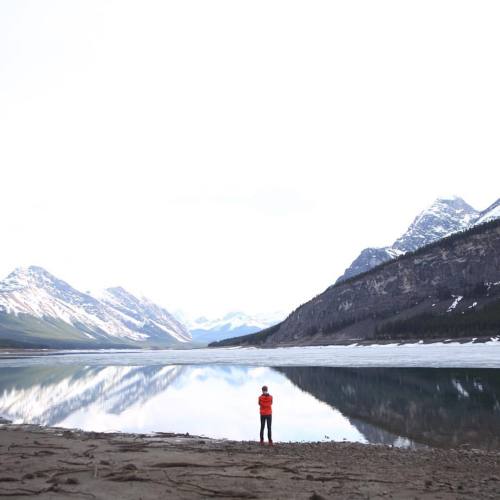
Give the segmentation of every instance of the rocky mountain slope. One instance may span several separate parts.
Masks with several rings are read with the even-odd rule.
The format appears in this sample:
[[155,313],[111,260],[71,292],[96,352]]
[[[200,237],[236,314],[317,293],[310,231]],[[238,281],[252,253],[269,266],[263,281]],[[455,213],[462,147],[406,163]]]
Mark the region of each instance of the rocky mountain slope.
[[18,268],[0,283],[0,344],[23,347],[32,346],[63,347],[115,347],[119,346],[142,347],[168,346],[190,342],[191,338],[186,328],[165,310],[145,299],[138,299],[121,288],[110,288],[98,297],[79,291],[40,267]]
[[500,220],[497,219],[438,241],[383,264],[365,273],[336,284],[294,311],[280,324],[258,333],[245,337],[221,342],[216,345],[228,345],[257,344],[265,346],[328,343],[369,339],[407,338],[498,335],[500,331]]
[[461,231],[475,225],[500,217],[500,199],[482,212],[477,211],[462,199],[457,197],[438,199],[429,207],[420,213],[402,236],[397,239],[391,246],[379,248],[368,248],[363,250],[337,281],[342,281],[367,271],[406,252],[414,251],[421,247],[445,237],[456,232]]
[[148,336],[149,339],[156,339],[160,341],[167,335],[175,341],[183,343],[191,341],[191,337],[186,327],[171,314],[166,310],[144,297],[139,299],[121,287],[116,287],[112,288],[108,288],[99,294],[94,294],[102,303],[110,309],[116,312],[126,326],[132,330]]

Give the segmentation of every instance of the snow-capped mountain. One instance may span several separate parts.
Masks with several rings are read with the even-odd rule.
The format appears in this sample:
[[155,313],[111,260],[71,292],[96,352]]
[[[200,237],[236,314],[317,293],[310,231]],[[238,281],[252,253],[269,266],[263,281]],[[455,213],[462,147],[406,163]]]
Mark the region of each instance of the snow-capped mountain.
[[207,343],[228,338],[254,333],[268,327],[278,323],[284,319],[285,314],[277,312],[268,314],[260,314],[251,316],[242,312],[231,312],[219,318],[209,319],[203,316],[192,320],[188,319],[180,312],[178,316],[188,328],[194,341]]
[[13,343],[28,344],[44,342],[48,345],[70,343],[74,344],[137,345],[143,346],[166,345],[189,342],[191,338],[187,330],[165,310],[145,299],[139,299],[121,289],[109,289],[99,298],[79,291],[40,267],[33,266],[26,268],[18,268],[0,283],[0,338]]
[[342,281],[367,271],[406,252],[412,251],[456,232],[464,230],[472,226],[500,217],[500,199],[481,213],[476,210],[459,197],[439,198],[429,207],[420,213],[414,220],[405,233],[390,246],[379,248],[365,248],[346,270],[342,276],[338,278],[337,282]]
[[433,204],[418,215],[405,233],[393,243],[392,249],[398,250],[404,253],[415,250],[425,245],[454,233],[465,229],[475,222],[479,215],[479,212],[469,205],[463,199],[456,197],[446,199],[437,199]]
[[191,336],[185,326],[166,310],[144,297],[140,299],[131,294],[121,287],[109,288],[96,295],[99,300],[109,308],[116,312],[121,321],[132,330],[138,331],[150,337],[162,337],[166,334],[180,342],[187,342],[191,340]]
[[500,198],[496,202],[491,205],[486,209],[484,211],[480,212],[479,216],[475,222],[475,224],[479,224],[487,222],[494,219],[500,218]]

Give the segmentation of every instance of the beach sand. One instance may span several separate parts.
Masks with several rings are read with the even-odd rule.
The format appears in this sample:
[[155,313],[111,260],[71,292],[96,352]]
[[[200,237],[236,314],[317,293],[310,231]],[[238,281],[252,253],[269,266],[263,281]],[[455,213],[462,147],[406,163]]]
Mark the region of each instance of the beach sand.
[[252,442],[221,441],[185,435],[167,434],[150,435],[97,433],[24,425],[2,424],[0,428],[0,497],[52,499],[85,498],[97,499],[222,498],[294,499],[349,498],[459,499],[500,498],[500,453],[475,450],[401,449],[384,446],[349,443],[278,443],[271,447]]

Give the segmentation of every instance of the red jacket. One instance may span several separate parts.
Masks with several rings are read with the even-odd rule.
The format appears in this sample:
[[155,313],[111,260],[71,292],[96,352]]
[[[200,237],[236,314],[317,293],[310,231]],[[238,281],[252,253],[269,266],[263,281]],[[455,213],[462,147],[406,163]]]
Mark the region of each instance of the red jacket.
[[258,399],[258,403],[260,407],[260,414],[266,416],[272,415],[272,408],[273,398],[271,395],[267,394],[262,394]]

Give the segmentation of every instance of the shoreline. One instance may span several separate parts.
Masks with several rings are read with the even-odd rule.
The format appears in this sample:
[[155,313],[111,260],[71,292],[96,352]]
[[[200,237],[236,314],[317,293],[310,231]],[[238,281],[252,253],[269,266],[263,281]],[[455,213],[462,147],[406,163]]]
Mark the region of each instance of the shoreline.
[[281,348],[296,347],[358,347],[381,346],[393,346],[395,347],[413,345],[446,345],[493,344],[500,342],[500,333],[498,336],[470,337],[450,338],[446,337],[429,339],[391,339],[376,341],[364,339],[345,339],[330,343],[295,344],[263,345],[215,346],[210,345],[193,347],[192,349],[166,349],[117,348],[109,349],[105,348],[71,349],[47,348],[17,348],[0,347],[0,359],[19,358],[34,356],[62,356],[70,354],[96,354],[100,353],[107,354],[111,352],[144,353],[152,353],[164,351],[192,351],[208,349],[212,350],[216,350],[220,349],[229,350],[241,348],[248,348],[264,350],[272,350]]
[[33,497],[45,499],[84,498],[156,499],[161,498],[267,498],[271,499],[382,498],[497,498],[500,487],[500,452],[465,449],[408,449],[346,442],[306,443],[278,443],[272,447],[260,445],[256,442],[221,440],[175,433],[141,434],[87,432],[78,430],[23,424],[4,423],[0,424],[0,453],[1,457],[0,496]]
[[331,342],[325,342],[324,338],[319,339],[311,343],[292,342],[276,344],[267,344],[263,345],[259,344],[244,344],[238,345],[226,344],[217,345],[225,340],[211,343],[206,348],[213,349],[227,349],[244,348],[267,349],[272,349],[292,347],[318,347],[341,346],[345,347],[386,346],[429,345],[437,344],[438,345],[457,345],[495,343],[500,341],[500,334],[495,336],[490,335],[475,337],[473,336],[459,337],[454,338],[446,337],[403,339],[397,338],[391,339],[375,340],[363,338],[355,338],[341,339]]

